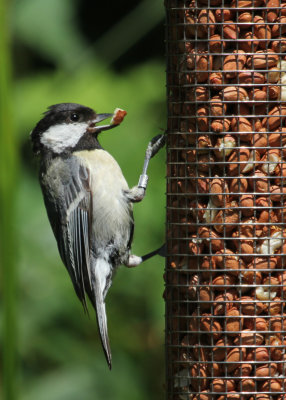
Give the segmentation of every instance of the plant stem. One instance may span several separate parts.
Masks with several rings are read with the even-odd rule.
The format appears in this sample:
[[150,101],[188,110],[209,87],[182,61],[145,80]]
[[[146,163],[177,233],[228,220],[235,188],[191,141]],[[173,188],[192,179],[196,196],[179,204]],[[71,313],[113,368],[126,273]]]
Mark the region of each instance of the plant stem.
[[0,68],[0,176],[0,240],[1,296],[3,299],[3,330],[2,334],[3,342],[2,346],[3,350],[3,400],[16,400],[16,320],[16,269],[15,271],[16,259],[15,254],[17,247],[15,242],[16,238],[15,231],[15,205],[17,164],[16,143],[13,130],[12,99],[11,57],[10,50],[9,20],[8,0],[0,0],[0,53],[1,57]]

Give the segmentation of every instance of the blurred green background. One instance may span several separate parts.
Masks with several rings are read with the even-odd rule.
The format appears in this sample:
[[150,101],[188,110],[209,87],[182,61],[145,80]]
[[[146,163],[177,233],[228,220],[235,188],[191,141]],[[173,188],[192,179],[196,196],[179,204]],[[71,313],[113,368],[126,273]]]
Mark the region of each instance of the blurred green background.
[[[74,293],[69,277],[60,260],[55,241],[47,218],[37,177],[37,163],[31,151],[29,133],[49,105],[61,102],[77,102],[91,107],[100,112],[112,112],[116,106],[127,110],[128,114],[123,124],[115,130],[102,134],[101,143],[118,161],[130,186],[136,185],[142,167],[145,149],[149,140],[165,128],[164,2],[156,0],[108,2],[77,0],[15,0],[11,2],[0,0],[1,28],[1,64],[0,68],[1,98],[0,186],[1,194],[1,339],[2,370],[0,383],[4,400],[95,400],[99,399],[138,400],[164,399],[164,345],[163,258],[157,257],[134,269],[120,267],[107,298],[109,330],[113,359],[113,370],[108,370],[98,336],[95,316],[90,307],[90,319],[84,312]],[[164,243],[165,215],[165,152],[161,151],[150,163],[148,193],[143,202],[135,206],[135,234],[133,252],[141,256]],[[7,32],[12,41],[4,39]],[[14,342],[17,350],[13,354]]]

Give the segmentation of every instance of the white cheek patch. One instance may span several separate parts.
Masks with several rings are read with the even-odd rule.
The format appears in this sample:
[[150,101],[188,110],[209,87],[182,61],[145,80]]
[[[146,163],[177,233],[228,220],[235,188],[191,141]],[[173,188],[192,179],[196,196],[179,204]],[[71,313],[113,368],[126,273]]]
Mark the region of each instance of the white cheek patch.
[[51,127],[42,134],[41,141],[42,144],[56,153],[61,153],[67,148],[76,146],[76,145],[86,131],[88,124],[83,122],[81,123],[59,124]]

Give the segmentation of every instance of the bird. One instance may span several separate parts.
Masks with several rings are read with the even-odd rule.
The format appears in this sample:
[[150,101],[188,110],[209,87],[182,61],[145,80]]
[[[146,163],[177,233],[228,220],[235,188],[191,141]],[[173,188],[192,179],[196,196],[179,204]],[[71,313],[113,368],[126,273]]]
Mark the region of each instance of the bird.
[[[88,297],[96,313],[98,329],[105,356],[110,370],[112,365],[111,349],[108,335],[105,299],[116,270],[121,265],[132,267],[157,254],[164,255],[164,246],[141,257],[130,253],[134,229],[133,204],[144,199],[148,180],[147,170],[150,159],[165,145],[165,135],[161,134],[152,139],[147,146],[142,173],[136,186],[129,188],[118,162],[99,144],[98,137],[101,132],[114,128],[122,122],[126,112],[117,108],[114,113],[97,114],[92,108],[75,103],[61,103],[50,106],[30,134],[33,152],[39,157],[39,180],[49,221],[57,243],[60,256],[69,274],[75,291],[86,312]],[[110,123],[104,125],[100,123],[111,117]]]

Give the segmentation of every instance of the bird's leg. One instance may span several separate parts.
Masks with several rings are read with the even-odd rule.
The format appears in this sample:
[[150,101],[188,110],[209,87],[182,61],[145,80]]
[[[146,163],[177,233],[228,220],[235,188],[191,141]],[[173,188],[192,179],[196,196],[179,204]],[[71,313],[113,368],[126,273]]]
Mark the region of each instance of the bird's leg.
[[148,181],[147,169],[151,158],[164,146],[166,138],[167,137],[163,134],[154,137],[149,143],[146,150],[142,174],[140,175],[138,185],[125,192],[130,202],[138,202],[142,201],[145,195],[146,190]]
[[[164,146],[166,138],[165,134],[161,134],[153,138],[149,143],[146,150],[142,174],[140,175],[138,185],[130,189],[126,194],[130,202],[139,202],[143,200],[147,186],[148,180],[147,170],[151,158]],[[135,267],[150,258],[156,255],[160,255],[165,257],[165,244],[158,249],[157,249],[141,257],[133,254],[129,256],[128,260],[125,265],[130,268]]]
[[141,257],[139,256],[133,255],[129,255],[129,257],[127,263],[124,265],[129,268],[135,267],[139,265],[143,262],[156,255],[159,255],[163,257],[166,257],[166,246],[164,243],[164,245],[157,249]]

